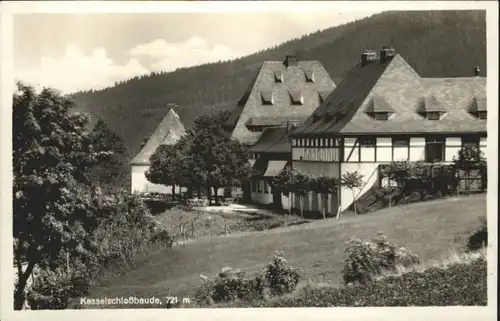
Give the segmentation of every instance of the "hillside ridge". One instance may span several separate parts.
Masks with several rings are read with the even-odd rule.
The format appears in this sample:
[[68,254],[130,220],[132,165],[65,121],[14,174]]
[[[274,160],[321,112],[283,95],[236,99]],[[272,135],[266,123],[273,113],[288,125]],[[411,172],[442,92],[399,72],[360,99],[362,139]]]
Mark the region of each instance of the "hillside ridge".
[[76,93],[72,95],[79,111],[91,112],[106,122],[110,129],[122,139],[130,159],[138,153],[141,141],[152,133],[167,111],[167,103],[179,104],[179,115],[186,127],[190,127],[195,117],[216,110],[230,110],[236,107],[238,101],[244,94],[261,65],[264,61],[281,60],[289,53],[296,53],[301,60],[316,60],[321,62],[334,81],[338,83],[357,62],[361,52],[366,49],[378,50],[383,45],[392,45],[422,77],[471,77],[473,68],[478,65],[482,71],[486,71],[486,20],[485,11],[420,11],[402,12],[390,11],[307,35],[235,60],[214,63],[188,68],[181,68],[172,72],[154,73],[148,76],[136,77],[103,90]]

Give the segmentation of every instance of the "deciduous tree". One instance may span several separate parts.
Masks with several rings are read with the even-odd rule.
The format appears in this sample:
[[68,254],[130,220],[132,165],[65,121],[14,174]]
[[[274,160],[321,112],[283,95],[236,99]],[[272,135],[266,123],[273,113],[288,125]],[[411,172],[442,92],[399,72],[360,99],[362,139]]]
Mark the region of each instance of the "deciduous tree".
[[342,186],[347,188],[351,191],[353,199],[353,207],[355,215],[357,215],[356,200],[356,196],[355,192],[357,189],[361,189],[363,185],[363,177],[365,176],[357,171],[353,171],[355,172],[346,172],[343,176],[342,174],[341,183]]
[[95,153],[91,135],[85,128],[87,118],[80,114],[69,114],[73,102],[52,89],[43,89],[39,94],[31,87],[19,83],[13,97],[13,171],[14,175],[13,188],[13,213],[14,263],[17,268],[18,275],[15,286],[14,299],[14,309],[21,309],[25,300],[25,289],[28,279],[36,266],[43,267],[54,265],[58,260],[62,252],[69,253],[73,256],[85,255],[90,246],[88,234],[97,224],[96,213],[92,212],[90,196],[85,187],[89,167],[96,163],[101,156],[110,154],[106,152]]
[[328,206],[327,201],[328,203],[328,195],[333,194],[337,192],[339,183],[337,179],[332,177],[324,176],[316,178],[311,181],[311,186],[313,191],[321,195],[322,203],[322,209],[323,219],[326,219],[326,211]]

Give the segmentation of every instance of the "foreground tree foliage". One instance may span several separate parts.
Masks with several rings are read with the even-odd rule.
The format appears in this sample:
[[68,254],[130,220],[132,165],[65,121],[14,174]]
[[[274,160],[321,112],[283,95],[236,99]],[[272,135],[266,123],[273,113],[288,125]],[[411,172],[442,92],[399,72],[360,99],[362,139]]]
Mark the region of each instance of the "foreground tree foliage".
[[18,274],[14,296],[14,309],[21,309],[25,300],[25,289],[28,279],[36,266],[43,268],[54,268],[63,252],[73,257],[84,256],[89,253],[90,244],[88,235],[98,223],[95,213],[91,210],[92,206],[87,187],[88,181],[86,175],[88,169],[102,157],[110,154],[106,152],[96,152],[92,143],[92,135],[84,129],[87,119],[82,115],[68,113],[69,109],[73,107],[73,102],[52,89],[43,89],[39,94],[32,88],[19,83],[13,98],[13,170],[14,174],[13,191],[13,209],[14,261]]
[[89,176],[92,185],[98,185],[107,191],[116,191],[119,187],[127,184],[129,176],[125,174],[127,168],[128,171],[128,162],[126,161],[127,153],[122,141],[115,133],[108,128],[104,121],[99,120],[92,131],[92,136],[93,146],[96,151],[102,151],[104,152],[111,151],[108,156],[90,169]]
[[[485,177],[487,173],[486,174],[487,163],[483,153],[478,146],[463,146],[459,151],[457,155],[453,157],[453,167],[456,172],[457,181],[459,182],[464,179],[466,183],[465,186],[466,191],[470,191],[470,180],[472,171],[477,170],[481,173],[481,176]],[[460,183],[457,183],[457,193],[459,193]],[[483,190],[485,185],[485,184],[480,185]]]
[[[293,178],[295,173],[290,166],[285,166],[279,173],[278,175],[274,177],[270,183],[272,187],[277,189],[283,194],[287,196],[288,200],[289,215],[291,215],[292,207],[292,190]],[[286,213],[284,218],[286,226]]]
[[[199,117],[192,128],[174,146],[160,146],[151,158],[151,166],[146,175],[147,179],[153,183],[168,185],[177,184],[188,188],[190,195],[194,189],[200,194],[200,187],[204,187],[210,199],[212,190],[216,191],[220,188],[226,187],[239,186],[250,177],[251,168],[248,164],[248,156],[244,146],[231,140],[229,136],[222,128],[229,115],[226,111],[211,115]],[[216,193],[215,197],[218,204],[218,197]]]

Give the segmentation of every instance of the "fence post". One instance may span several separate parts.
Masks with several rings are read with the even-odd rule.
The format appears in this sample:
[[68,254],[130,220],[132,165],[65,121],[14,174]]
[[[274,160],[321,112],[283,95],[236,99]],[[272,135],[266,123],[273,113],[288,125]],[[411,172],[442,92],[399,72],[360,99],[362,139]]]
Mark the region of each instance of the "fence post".
[[69,257],[69,251],[67,251],[66,254],[66,263],[67,273],[70,274],[70,270]]
[[196,238],[195,228],[194,224],[194,220],[192,220],[191,223],[192,233],[192,237],[193,239]]
[[227,237],[228,232],[227,223],[226,219],[224,217],[224,232]]

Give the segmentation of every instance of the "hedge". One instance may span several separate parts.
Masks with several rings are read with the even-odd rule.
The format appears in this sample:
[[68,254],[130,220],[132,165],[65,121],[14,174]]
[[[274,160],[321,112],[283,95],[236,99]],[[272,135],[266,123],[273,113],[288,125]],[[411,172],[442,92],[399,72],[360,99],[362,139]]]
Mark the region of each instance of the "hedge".
[[358,307],[407,306],[487,306],[487,268],[485,258],[480,258],[468,263],[456,263],[446,267],[434,267],[421,272],[411,272],[398,276],[388,276],[366,285],[356,285],[339,288],[331,287],[319,287],[307,286],[289,296],[267,301],[255,301],[250,305],[237,302],[231,306],[294,307]]

